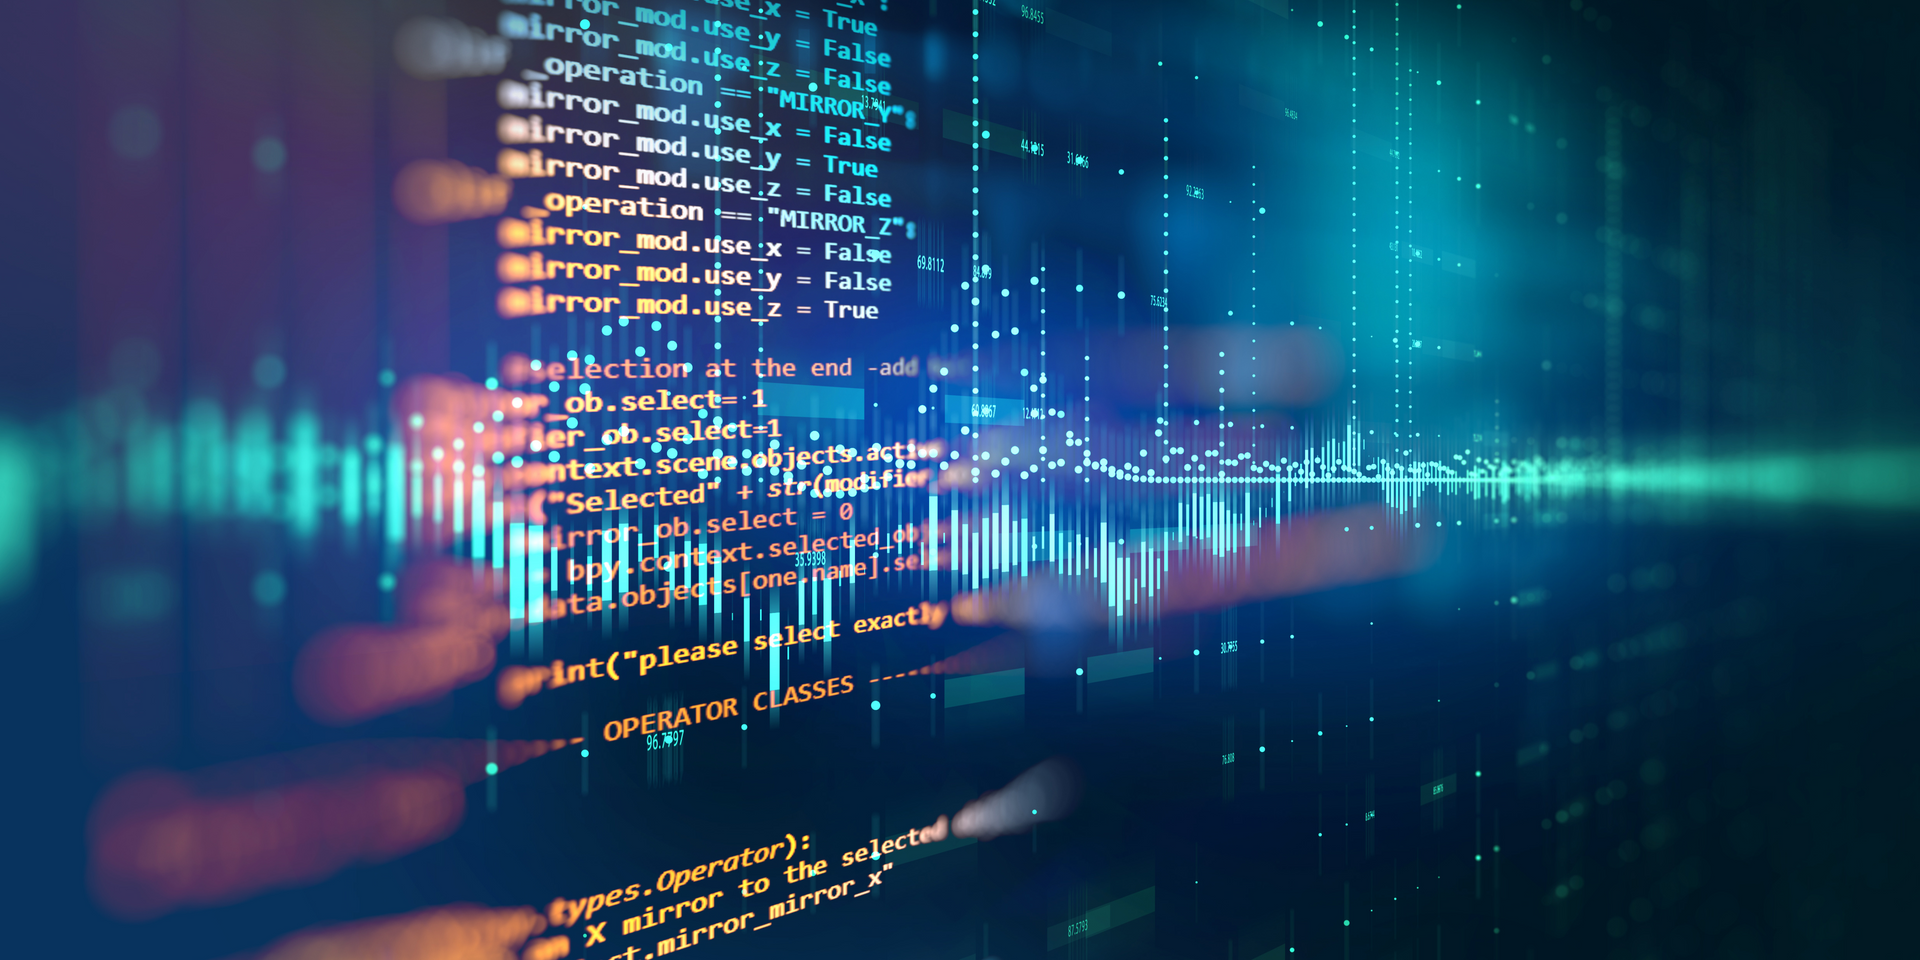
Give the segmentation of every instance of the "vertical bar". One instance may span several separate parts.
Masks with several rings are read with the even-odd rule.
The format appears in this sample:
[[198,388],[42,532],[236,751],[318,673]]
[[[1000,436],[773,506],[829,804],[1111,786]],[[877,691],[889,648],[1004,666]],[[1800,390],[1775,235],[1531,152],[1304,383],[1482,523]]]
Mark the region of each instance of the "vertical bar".
[[928,501],[929,510],[927,535],[925,539],[925,562],[926,568],[930,573],[937,572],[937,545],[939,537],[937,523],[939,514],[937,494],[930,494]]
[[350,441],[343,445],[340,456],[339,487],[340,519],[343,527],[350,530],[356,528],[360,522],[362,489],[361,484],[362,460],[360,450]]
[[996,569],[1004,574],[1012,568],[1012,549],[1011,536],[1012,528],[1010,506],[1003,504],[996,517],[996,549],[995,553]]
[[[612,538],[606,535],[606,528],[601,527],[601,548],[600,552],[602,565],[601,593],[605,609],[609,611],[614,608],[614,581],[611,572],[614,568],[614,550]],[[608,616],[603,612],[601,619],[603,624],[609,621]],[[589,555],[591,555],[591,542],[589,542]]]
[[1109,538],[1107,521],[1100,522],[1099,535],[1099,574],[1107,583],[1108,605],[1113,607],[1114,568],[1112,543]]
[[493,508],[492,523],[492,567],[497,570],[505,566],[507,526],[504,519],[504,502],[495,501],[491,504]]
[[386,541],[391,544],[402,543],[405,537],[406,505],[405,467],[404,454],[399,443],[390,439],[386,446],[386,485],[385,524]]
[[509,590],[509,612],[511,620],[524,620],[527,614],[525,609],[526,549],[526,532],[524,524],[515,522],[509,525]]
[[[819,624],[826,625],[833,623],[833,592],[830,581],[822,581],[820,585],[822,593],[819,614]],[[832,631],[828,630],[823,636],[823,670],[828,675],[832,675]],[[851,559],[854,550],[850,545],[849,551]]]
[[475,467],[476,474],[471,484],[472,532],[471,557],[477,561],[486,559],[487,526],[486,521],[486,500],[483,480],[479,478],[479,473],[483,468]]
[[544,589],[547,569],[547,552],[543,525],[527,525],[525,543],[527,560],[526,583],[527,594],[526,607],[526,618],[529,624],[542,623],[544,619]]
[[[624,595],[630,588],[629,578],[633,559],[629,544],[631,534],[626,515],[626,511],[622,509],[617,525],[619,540],[618,558],[620,563],[619,590]],[[607,535],[603,529],[603,537]]]
[[417,455],[407,458],[408,498],[408,518],[417,521],[421,518],[424,504],[423,485],[423,464]]
[[527,584],[528,588],[527,633],[529,658],[536,662],[543,659],[544,610],[545,584],[549,582],[549,557],[557,563],[557,551],[550,554],[547,548],[543,525],[529,525],[527,535]]
[[[708,552],[705,539],[697,540],[694,548],[698,553],[698,565],[689,564],[689,571],[690,585],[694,582],[706,582],[709,576]],[[697,598],[698,606],[704,607],[708,605],[711,599],[703,590]]]
[[972,590],[980,590],[983,564],[986,558],[984,540],[989,522],[983,516],[980,530],[976,532],[969,530],[968,535],[968,561],[972,583]]
[[[780,630],[780,615],[777,606],[769,610],[768,619],[768,634],[769,674],[768,689],[772,702],[777,703],[781,672],[781,653],[784,648],[775,645],[781,639]],[[770,707],[770,713],[777,719],[778,707]]]

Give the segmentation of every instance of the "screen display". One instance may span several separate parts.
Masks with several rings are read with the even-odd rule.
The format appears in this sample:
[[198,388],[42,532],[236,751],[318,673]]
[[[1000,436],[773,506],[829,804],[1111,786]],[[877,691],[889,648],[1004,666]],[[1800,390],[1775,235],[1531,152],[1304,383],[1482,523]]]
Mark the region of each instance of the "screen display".
[[55,918],[24,956],[570,958],[889,957],[938,959],[1659,957],[1877,954],[1898,940],[1916,844],[1896,811],[1917,784],[1901,744],[1917,675],[1910,538],[1920,506],[1913,354],[1911,13],[1804,5],[1088,0],[489,0],[152,4],[97,0],[23,10],[12,56],[21,223],[6,243],[21,356],[0,425],[0,601],[15,629],[21,914]]

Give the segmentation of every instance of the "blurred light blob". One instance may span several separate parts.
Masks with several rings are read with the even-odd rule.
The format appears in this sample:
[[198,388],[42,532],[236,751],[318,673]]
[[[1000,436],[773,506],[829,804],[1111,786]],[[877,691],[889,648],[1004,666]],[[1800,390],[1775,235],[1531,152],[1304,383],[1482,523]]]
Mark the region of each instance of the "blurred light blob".
[[435,561],[408,569],[401,582],[401,625],[351,624],[334,627],[308,642],[296,659],[293,678],[296,697],[309,715],[325,724],[344,725],[440,698],[454,689],[489,676],[495,664],[495,645],[507,634],[509,611],[476,582],[473,567]]
[[505,210],[511,190],[510,180],[452,160],[421,159],[409,163],[396,176],[393,193],[396,208],[410,221],[425,226],[498,215]]
[[520,960],[556,960],[569,954],[570,944],[568,937],[561,935],[532,941],[521,954]]
[[296,932],[274,943],[252,960],[361,960],[365,958],[405,958],[415,960],[554,960],[567,954],[566,937],[547,938],[527,943],[528,938],[546,930],[546,919],[529,907],[498,908],[456,903],[406,914]]
[[935,824],[920,829],[919,834],[922,843],[937,843],[948,839],[950,835],[950,822],[949,817],[943,814],[938,819]]
[[527,699],[545,687],[552,673],[548,667],[513,665],[503,669],[497,677],[496,686],[496,700],[503,709],[515,709]]
[[504,69],[511,52],[511,42],[451,18],[426,16],[417,16],[403,23],[395,33],[394,52],[396,60],[405,71],[418,79],[429,80],[497,74]]
[[478,741],[394,740],[339,743],[185,772],[150,770],[127,774],[109,786],[94,805],[88,824],[90,885],[98,902],[110,913],[129,919],[150,918],[181,907],[235,902],[265,890],[314,883],[354,863],[385,861],[446,838],[464,817],[464,786],[485,778],[489,757],[502,770],[579,740],[573,739],[487,742]]
[[21,591],[31,582],[38,545],[38,507],[32,446],[25,434],[6,423],[0,421],[0,599],[6,599]]
[[131,160],[142,160],[153,156],[162,144],[163,124],[155,110],[142,104],[130,104],[118,108],[109,120],[108,133],[109,144],[118,156]]
[[[953,837],[987,840],[1006,835],[1026,832],[1039,823],[1063,819],[1076,809],[1082,793],[1082,779],[1077,766],[1064,756],[1055,756],[1042,761],[1021,774],[1001,789],[989,792],[970,802],[952,817],[950,829]],[[945,839],[945,817],[928,830],[938,833],[933,842]]]

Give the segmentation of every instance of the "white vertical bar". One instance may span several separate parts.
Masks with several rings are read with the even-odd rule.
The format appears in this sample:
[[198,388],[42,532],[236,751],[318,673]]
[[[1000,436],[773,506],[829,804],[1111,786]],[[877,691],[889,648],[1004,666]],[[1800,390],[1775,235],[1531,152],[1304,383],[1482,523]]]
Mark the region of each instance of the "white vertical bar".
[[1014,557],[1014,552],[1018,547],[1018,543],[1014,543],[1014,532],[1019,529],[1014,522],[1014,507],[1003,502],[1000,506],[1000,572],[1012,572],[1017,561]]
[[969,570],[964,572],[971,575],[972,589],[977,591],[981,585],[982,545],[985,525],[983,517],[982,529],[977,532],[968,530],[968,558]]

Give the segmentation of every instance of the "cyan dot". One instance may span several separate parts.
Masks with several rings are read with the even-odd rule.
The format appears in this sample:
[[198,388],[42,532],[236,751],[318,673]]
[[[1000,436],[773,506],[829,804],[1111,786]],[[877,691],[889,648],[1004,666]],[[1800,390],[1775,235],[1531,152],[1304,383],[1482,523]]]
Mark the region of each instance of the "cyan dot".
[[259,357],[253,365],[252,374],[255,384],[264,389],[273,389],[279,387],[286,379],[287,370],[284,361],[276,355],[268,354]]
[[266,136],[257,140],[252,147],[252,161],[259,171],[267,173],[277,172],[284,167],[287,159],[287,150],[283,141],[276,137]]
[[128,159],[145,159],[156,152],[162,138],[162,123],[156,111],[142,105],[127,105],[118,109],[110,120],[108,132],[109,142],[118,156]]
[[284,577],[276,571],[269,570],[259,572],[252,580],[252,596],[261,607],[271,607],[279,605],[285,598],[287,587]]

